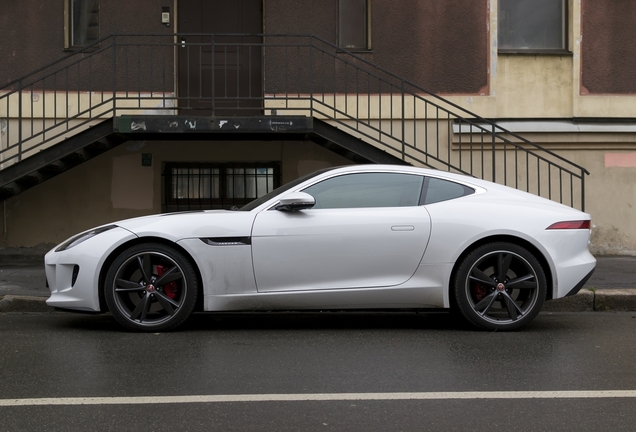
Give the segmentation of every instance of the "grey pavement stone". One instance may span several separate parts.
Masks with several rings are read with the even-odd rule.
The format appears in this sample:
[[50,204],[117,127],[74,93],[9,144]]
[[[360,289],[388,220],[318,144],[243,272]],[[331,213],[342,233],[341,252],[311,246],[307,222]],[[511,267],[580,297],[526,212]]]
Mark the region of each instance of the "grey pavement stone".
[[594,272],[591,277],[584,286],[586,288],[594,288],[595,290],[604,289],[615,289],[636,288],[636,256],[596,256],[597,264]]

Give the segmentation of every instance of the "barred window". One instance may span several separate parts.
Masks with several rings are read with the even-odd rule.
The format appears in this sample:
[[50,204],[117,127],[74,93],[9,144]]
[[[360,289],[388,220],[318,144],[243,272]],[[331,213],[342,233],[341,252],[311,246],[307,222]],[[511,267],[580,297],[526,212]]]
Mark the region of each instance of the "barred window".
[[164,196],[163,211],[168,212],[174,211],[216,209],[228,209],[235,206],[239,207],[270,192],[280,185],[280,171],[278,163],[269,162],[267,163],[229,163],[225,164],[211,163],[169,163],[165,165],[164,174]]

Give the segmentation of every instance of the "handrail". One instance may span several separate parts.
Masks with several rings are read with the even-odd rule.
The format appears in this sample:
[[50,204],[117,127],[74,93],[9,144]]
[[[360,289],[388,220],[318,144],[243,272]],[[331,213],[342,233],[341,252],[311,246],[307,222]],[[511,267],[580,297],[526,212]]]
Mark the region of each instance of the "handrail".
[[353,57],[358,61],[362,62],[386,74],[391,76],[416,89],[420,92],[425,93],[443,102],[443,103],[472,116],[480,122],[486,123],[496,128],[502,132],[512,136],[539,150],[547,152],[558,159],[574,166],[589,175],[590,173],[583,167],[553,152],[538,145],[519,135],[504,128],[493,121],[482,117],[460,106],[409,81],[404,79],[393,73],[377,65],[370,62],[364,58],[353,53],[337,46],[319,37],[315,36],[316,39],[332,47]]
[[[0,88],[0,117],[6,118],[6,139],[0,141],[0,169],[105,119],[127,113],[176,114],[203,112],[237,115],[289,113],[320,117],[337,127],[411,163],[463,173],[502,183],[585,209],[585,168],[438,95],[322,38],[311,35],[263,34],[257,35],[184,33],[180,34],[127,34],[109,35],[81,50],[69,54],[13,81]],[[174,72],[179,66],[184,77],[180,88]],[[252,79],[252,69],[263,68],[262,78]],[[242,80],[243,69],[247,74],[245,84]]]

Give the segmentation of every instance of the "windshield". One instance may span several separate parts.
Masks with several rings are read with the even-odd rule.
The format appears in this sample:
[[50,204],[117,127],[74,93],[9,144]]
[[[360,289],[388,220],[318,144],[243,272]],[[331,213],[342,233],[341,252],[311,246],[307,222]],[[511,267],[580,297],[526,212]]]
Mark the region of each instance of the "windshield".
[[297,179],[285,184],[261,197],[254,200],[237,210],[240,211],[250,211],[278,195],[288,190],[293,188],[299,184],[311,178],[328,171],[335,169],[335,167],[330,167],[310,173]]

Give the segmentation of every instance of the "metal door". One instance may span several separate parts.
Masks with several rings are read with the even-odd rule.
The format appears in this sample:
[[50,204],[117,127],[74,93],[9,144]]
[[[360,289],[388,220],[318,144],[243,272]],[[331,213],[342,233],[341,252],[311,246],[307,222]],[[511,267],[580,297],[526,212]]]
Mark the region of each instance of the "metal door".
[[262,101],[262,61],[261,57],[262,27],[262,0],[178,0],[178,18],[179,46],[178,50],[179,68],[179,101],[180,113],[207,115],[252,115],[261,113]]

